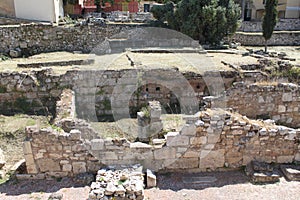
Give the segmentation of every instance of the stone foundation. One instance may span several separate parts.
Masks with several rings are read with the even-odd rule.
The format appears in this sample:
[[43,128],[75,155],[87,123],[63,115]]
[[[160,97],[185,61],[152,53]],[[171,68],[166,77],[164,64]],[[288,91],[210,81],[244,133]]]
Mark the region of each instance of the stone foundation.
[[118,139],[104,138],[93,136],[86,123],[78,121],[69,121],[77,128],[66,132],[60,132],[50,129],[40,129],[37,127],[29,127],[26,129],[27,139],[24,143],[24,151],[28,174],[44,174],[47,176],[72,176],[76,174],[87,172],[95,172],[102,166],[115,165],[113,166],[127,165],[139,163],[145,167],[154,171],[165,170],[195,169],[200,171],[215,170],[221,169],[225,167],[234,169],[244,166],[253,160],[264,162],[289,163],[299,160],[300,149],[299,142],[300,130],[288,128],[260,121],[251,120],[238,114],[225,111],[219,110],[209,110],[198,113],[194,116],[186,116],[187,123],[180,132],[169,132],[165,137],[165,145],[158,146],[139,142],[130,142],[125,139]]

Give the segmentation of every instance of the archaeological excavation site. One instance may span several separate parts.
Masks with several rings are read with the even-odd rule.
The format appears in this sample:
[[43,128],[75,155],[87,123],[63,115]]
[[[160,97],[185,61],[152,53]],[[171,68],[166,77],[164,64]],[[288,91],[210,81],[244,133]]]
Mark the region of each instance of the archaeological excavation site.
[[[206,50],[196,41],[183,34],[168,29],[119,25],[111,25],[106,27],[90,26],[67,28],[43,25],[17,25],[0,28],[0,52],[9,53],[13,58],[0,62],[0,129],[3,139],[1,143],[3,158],[0,162],[2,179],[9,175],[20,181],[57,180],[68,178],[85,180],[89,190],[84,199],[146,199],[144,189],[157,187],[161,174],[192,173],[230,173],[241,170],[250,183],[271,183],[280,181],[283,176],[290,181],[300,180],[300,111],[299,47],[289,47],[292,53],[272,49],[266,54],[257,47],[242,47],[238,50]],[[238,35],[235,39],[249,46],[256,46],[257,37]],[[299,42],[299,35],[278,34],[274,37],[283,42],[290,41],[286,38],[294,37]],[[192,184],[214,182],[206,177],[206,179],[189,178]]]

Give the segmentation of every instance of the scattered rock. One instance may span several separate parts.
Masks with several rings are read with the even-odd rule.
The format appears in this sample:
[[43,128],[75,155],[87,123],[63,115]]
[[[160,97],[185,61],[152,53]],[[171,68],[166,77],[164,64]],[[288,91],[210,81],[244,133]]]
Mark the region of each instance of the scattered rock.
[[59,193],[53,193],[49,196],[48,200],[61,200],[63,198],[63,194]]
[[132,167],[121,169],[123,170],[107,169],[100,169],[97,173],[96,177],[96,181],[91,183],[91,190],[89,194],[89,200],[95,199],[100,200],[109,199],[113,197],[120,200],[124,199],[144,199],[144,179],[143,175],[138,166],[132,166]]
[[13,58],[17,58],[22,56],[22,50],[19,48],[17,48],[9,51],[9,55]]
[[154,174],[151,170],[147,169],[147,188],[149,188],[156,187],[157,185],[157,179],[155,174],[154,176]]

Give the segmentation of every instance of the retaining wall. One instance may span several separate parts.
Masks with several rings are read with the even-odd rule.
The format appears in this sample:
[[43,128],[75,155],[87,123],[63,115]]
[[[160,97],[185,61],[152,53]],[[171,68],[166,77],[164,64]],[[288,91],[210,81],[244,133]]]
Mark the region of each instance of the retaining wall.
[[[300,31],[275,31],[272,36],[270,40],[268,40],[268,45],[275,46],[299,46],[300,44]],[[245,46],[264,46],[265,42],[265,41],[262,35],[262,32],[256,32],[252,33],[246,32],[237,32],[233,37],[232,39],[236,42],[238,42]]]
[[[223,102],[225,97],[227,108],[233,108],[233,110],[241,114],[254,119],[259,118],[269,119],[273,119],[277,123],[287,125],[291,127],[300,128],[300,90],[299,86],[291,83],[281,83],[274,85],[266,85],[252,84],[248,85],[243,83],[235,83],[233,87],[226,91],[225,95],[221,98]],[[218,107],[218,99],[214,99],[212,103],[212,107]]]

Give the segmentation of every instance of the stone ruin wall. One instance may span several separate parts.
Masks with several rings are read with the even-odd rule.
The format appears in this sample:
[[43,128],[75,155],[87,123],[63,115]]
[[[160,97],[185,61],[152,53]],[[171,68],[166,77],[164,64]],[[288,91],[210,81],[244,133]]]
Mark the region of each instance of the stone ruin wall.
[[[273,119],[276,123],[286,125],[290,127],[300,128],[300,89],[297,85],[290,83],[280,83],[277,85],[263,85],[253,84],[235,83],[233,87],[226,91],[225,98],[226,106],[241,114],[253,119]],[[221,97],[222,101],[215,100],[211,103],[207,103],[212,107],[218,107],[218,103],[222,102],[225,99]]]
[[193,116],[186,116],[187,122],[180,132],[168,132],[165,139],[161,139],[159,143],[148,144],[137,142],[130,142],[125,139],[115,138],[103,138],[95,136],[92,130],[87,123],[81,120],[72,119],[68,118],[63,120],[63,127],[68,123],[69,132],[59,132],[51,129],[40,129],[37,127],[29,127],[26,129],[27,139],[24,143],[24,151],[29,178],[60,177],[65,176],[72,176],[76,174],[87,172],[95,172],[102,166],[114,165],[114,166],[135,164],[140,163],[145,167],[155,171],[162,170],[175,170],[188,169],[204,171],[211,170],[217,170],[227,168],[235,169],[247,164],[252,160],[256,160],[265,162],[288,163],[295,161],[300,161],[300,147],[299,142],[300,134],[300,130],[293,129],[266,123],[259,121],[251,120],[238,114],[225,111],[220,109],[200,112]]
[[[142,106],[147,104],[147,101],[156,99],[161,101],[162,105],[172,104],[172,94],[171,89],[150,80],[145,84],[141,85],[139,90],[134,93],[137,88],[138,83],[137,76],[137,70],[103,71],[69,71],[65,74],[61,75],[54,75],[50,70],[42,70],[29,73],[21,72],[4,72],[0,73],[0,108],[1,114],[10,115],[21,113],[43,115],[51,115],[55,116],[56,110],[56,103],[59,99],[63,89],[68,88],[72,89],[75,93],[76,107],[79,118],[94,120],[103,117],[112,115],[112,110],[111,106],[112,94],[117,85],[123,90],[126,88],[132,88],[134,89],[128,102],[120,102],[120,109],[124,107],[124,103],[129,104],[131,114],[135,114]],[[192,73],[183,74],[195,92],[195,96],[199,101],[205,94],[208,95],[206,84],[202,76]],[[159,69],[142,72],[149,77],[147,73],[154,73],[159,74],[162,78],[167,77],[171,74],[182,75],[176,70],[166,70]],[[229,88],[232,83],[236,80],[236,73],[232,72],[221,72],[226,88]],[[164,80],[164,83],[171,84],[174,78],[170,80]],[[118,97],[123,91],[115,92],[114,96]],[[90,116],[91,112],[95,115]],[[144,97],[147,92],[147,98]],[[84,110],[84,113],[79,112]],[[131,77],[128,77],[129,73]]]
[[[299,46],[300,44],[300,31],[280,31],[276,32],[276,30],[272,35],[272,36],[268,41],[268,45],[273,46]],[[238,42],[245,46],[262,46],[264,43],[264,39],[261,32],[250,33],[248,32],[236,32],[234,36],[233,36],[231,40],[237,42]]]
[[95,47],[103,42],[106,37],[109,37],[129,28],[129,26],[125,26],[121,25],[118,26],[110,25],[106,27],[96,26],[65,27],[61,27],[49,25],[39,24],[20,25],[0,26],[0,52],[7,52],[13,49],[20,48],[25,55],[32,55],[40,53],[48,52],[61,51],[81,51],[87,53],[91,52]]
[[[36,24],[24,24],[22,25],[18,25],[0,26],[0,53],[6,53],[17,48],[21,49],[23,54],[27,56],[45,52],[64,51],[81,51],[87,53],[91,52],[98,45],[102,43],[105,39],[110,37],[123,31],[134,28],[137,26],[121,25],[107,25],[106,27],[96,26],[63,27],[59,27],[50,25]],[[269,45],[300,45],[299,37],[299,31],[283,31],[281,32],[274,32],[272,38],[268,41]],[[260,33],[249,33],[237,32],[233,38],[235,42],[239,42],[244,45],[256,46],[260,46],[265,43]]]

